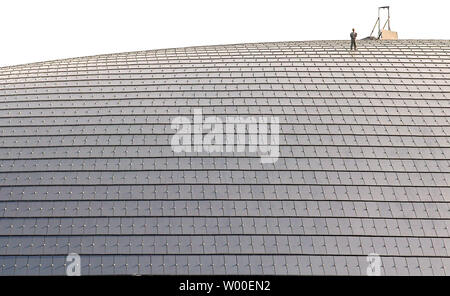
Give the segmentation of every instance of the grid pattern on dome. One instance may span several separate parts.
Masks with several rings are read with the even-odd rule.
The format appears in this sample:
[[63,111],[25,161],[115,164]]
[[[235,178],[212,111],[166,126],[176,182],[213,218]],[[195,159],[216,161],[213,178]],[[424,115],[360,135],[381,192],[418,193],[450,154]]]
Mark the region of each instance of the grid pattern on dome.
[[[247,44],[182,48],[93,56],[0,68],[0,275],[65,275],[67,253],[80,253],[83,274],[321,274],[358,275],[366,273],[368,253],[378,253],[382,259],[382,273],[389,275],[450,275],[450,54],[450,42],[446,40],[399,40],[395,41],[360,41],[358,52],[350,53],[348,41],[319,41]],[[262,164],[259,158],[246,152],[229,155],[215,153],[175,154],[170,145],[171,119],[177,116],[191,116],[194,108],[201,108],[204,115],[277,116],[280,121],[280,159],[273,164]]]

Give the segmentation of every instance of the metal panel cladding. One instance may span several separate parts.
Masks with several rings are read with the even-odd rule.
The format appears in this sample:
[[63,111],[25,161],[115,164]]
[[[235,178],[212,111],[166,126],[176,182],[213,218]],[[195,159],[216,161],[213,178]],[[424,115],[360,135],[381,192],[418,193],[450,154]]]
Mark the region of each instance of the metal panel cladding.
[[[379,259],[381,275],[450,275],[450,191],[449,187],[450,127],[450,42],[446,40],[415,40],[371,41],[359,41],[358,51],[350,52],[346,41],[285,42],[181,48],[93,56],[0,68],[0,275],[65,275],[74,257],[79,256],[81,274],[304,274],[358,275],[375,272],[373,258]],[[174,118],[193,119],[194,112],[201,112],[202,119],[257,118],[275,118],[279,124],[278,159],[266,163],[244,143],[242,151],[173,151]]]

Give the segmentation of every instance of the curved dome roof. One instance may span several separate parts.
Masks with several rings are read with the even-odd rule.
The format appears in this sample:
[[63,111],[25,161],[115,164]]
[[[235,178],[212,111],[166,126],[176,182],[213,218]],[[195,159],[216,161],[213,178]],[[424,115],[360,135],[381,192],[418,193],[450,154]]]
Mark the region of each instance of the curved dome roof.
[[[324,41],[244,44],[171,49],[93,56],[0,68],[0,275],[65,274],[69,252],[81,255],[81,274],[366,274],[368,254],[377,253],[382,260],[381,273],[389,275],[450,275],[450,183],[449,176],[450,138],[450,74],[449,41],[425,40],[369,41],[359,41],[359,51],[351,52],[347,41]],[[276,160],[267,162],[245,142],[240,150],[175,150],[173,144],[175,118],[193,123],[190,127],[195,130],[194,114],[200,111],[204,121],[209,117],[224,123],[233,118],[276,119],[279,127]]]

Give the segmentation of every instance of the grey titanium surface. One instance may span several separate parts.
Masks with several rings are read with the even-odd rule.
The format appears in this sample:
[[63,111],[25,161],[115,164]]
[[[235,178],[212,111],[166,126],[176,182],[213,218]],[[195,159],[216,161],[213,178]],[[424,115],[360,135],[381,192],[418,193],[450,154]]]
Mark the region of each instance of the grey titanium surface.
[[[368,253],[380,254],[382,262],[381,273],[388,275],[450,275],[450,186],[449,172],[450,144],[450,41],[444,40],[359,41],[357,52],[349,52],[349,41],[321,41],[245,44],[171,49],[93,56],[0,68],[0,275],[65,275],[68,253],[79,253],[82,274],[312,274],[366,275]],[[280,121],[280,159],[273,164],[262,164],[254,154],[174,153],[170,145],[172,117],[191,116],[194,108],[201,108],[204,115],[277,116]]]

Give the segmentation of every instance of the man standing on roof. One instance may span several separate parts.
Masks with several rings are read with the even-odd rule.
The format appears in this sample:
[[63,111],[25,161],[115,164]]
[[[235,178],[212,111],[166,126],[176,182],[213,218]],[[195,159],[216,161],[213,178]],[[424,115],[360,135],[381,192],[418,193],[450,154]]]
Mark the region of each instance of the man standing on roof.
[[357,33],[356,33],[354,28],[353,27],[351,34],[350,32],[351,42],[351,50],[353,50],[353,48],[356,52],[356,41]]

